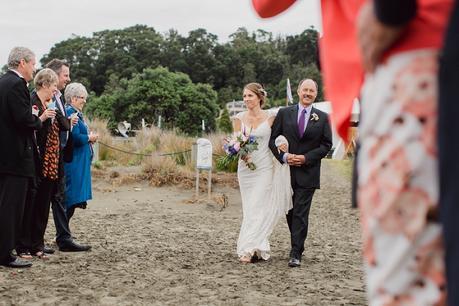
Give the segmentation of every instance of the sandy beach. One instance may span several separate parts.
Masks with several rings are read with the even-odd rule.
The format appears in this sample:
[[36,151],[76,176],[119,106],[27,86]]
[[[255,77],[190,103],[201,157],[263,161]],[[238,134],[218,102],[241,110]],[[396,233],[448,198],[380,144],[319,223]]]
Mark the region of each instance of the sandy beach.
[[[235,251],[241,217],[241,203],[238,189],[218,184],[215,188],[215,194],[226,194],[229,203],[225,209],[217,202],[191,201],[194,190],[181,187],[150,187],[147,182],[135,182],[118,185],[103,177],[96,177],[93,184],[94,198],[85,210],[77,210],[71,224],[72,232],[79,242],[92,244],[92,251],[84,253],[63,253],[58,251],[46,261],[34,259],[32,268],[21,270],[0,267],[0,305],[46,304],[51,305],[277,305],[366,305],[360,251],[360,235],[358,211],[350,208],[350,180],[330,161],[324,161],[322,168],[322,189],[316,192],[311,209],[309,234],[306,243],[302,266],[294,269],[287,266],[290,245],[288,228],[285,220],[280,221],[271,237],[272,256],[270,261],[244,265],[239,263]],[[51,216],[46,236],[47,242],[53,246],[54,226]]]

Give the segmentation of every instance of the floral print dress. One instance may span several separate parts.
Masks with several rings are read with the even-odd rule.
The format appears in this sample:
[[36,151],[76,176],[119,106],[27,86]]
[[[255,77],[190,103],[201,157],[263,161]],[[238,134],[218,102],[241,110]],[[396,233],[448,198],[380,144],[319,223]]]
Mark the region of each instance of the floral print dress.
[[373,76],[368,76],[362,91],[362,118],[360,126],[361,149],[358,162],[359,179],[358,184],[358,200],[361,211],[361,218],[363,230],[363,249],[367,278],[369,305],[445,305],[446,291],[443,260],[444,252],[441,237],[441,227],[438,220],[438,188],[436,134],[437,110],[437,52],[430,50],[420,50],[401,53],[390,58],[385,64],[381,64]]

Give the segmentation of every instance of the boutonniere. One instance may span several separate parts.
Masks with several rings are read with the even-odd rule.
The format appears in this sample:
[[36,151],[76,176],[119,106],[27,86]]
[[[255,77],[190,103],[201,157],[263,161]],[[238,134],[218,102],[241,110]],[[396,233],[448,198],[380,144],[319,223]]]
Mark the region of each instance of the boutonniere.
[[315,113],[312,113],[311,116],[310,120],[313,121],[318,121],[319,120],[319,116]]

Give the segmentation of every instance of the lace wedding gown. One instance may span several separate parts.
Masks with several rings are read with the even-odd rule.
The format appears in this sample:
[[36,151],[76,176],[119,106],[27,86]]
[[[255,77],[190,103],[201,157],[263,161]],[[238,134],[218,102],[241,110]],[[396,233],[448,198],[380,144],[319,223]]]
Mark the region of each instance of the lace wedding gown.
[[[269,148],[269,141],[271,133],[271,129],[268,119],[263,122],[255,129],[249,127],[245,125],[243,119],[245,113],[240,113],[236,116],[241,122],[241,129],[246,135],[250,134],[256,137],[258,144],[258,149],[251,153],[251,160],[256,166],[256,170],[250,170],[246,165],[244,161],[240,160],[238,166],[238,178],[242,202],[243,219],[237,244],[237,252],[239,257],[245,256],[252,257],[255,253],[260,257],[266,260],[270,257],[270,245],[268,239],[280,217],[284,216],[292,204],[290,181],[290,177],[288,165],[282,165],[275,160]],[[269,117],[275,116],[275,113],[268,113]]]

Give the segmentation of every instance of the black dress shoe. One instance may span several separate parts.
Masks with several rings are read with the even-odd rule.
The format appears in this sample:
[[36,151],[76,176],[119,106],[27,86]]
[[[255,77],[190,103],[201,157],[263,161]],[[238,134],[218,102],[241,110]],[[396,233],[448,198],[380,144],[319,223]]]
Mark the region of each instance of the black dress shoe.
[[91,249],[91,246],[85,245],[81,245],[73,241],[69,241],[60,245],[59,246],[59,250],[63,252],[80,252],[87,251]]
[[16,258],[16,259],[12,261],[7,263],[3,263],[2,265],[7,267],[16,268],[25,268],[33,266],[31,262],[22,260],[18,258]]
[[48,246],[44,246],[43,252],[47,254],[54,254],[55,252],[56,251],[52,248]]
[[288,263],[288,266],[291,267],[297,267],[301,266],[301,263],[299,259],[295,258],[291,258]]

